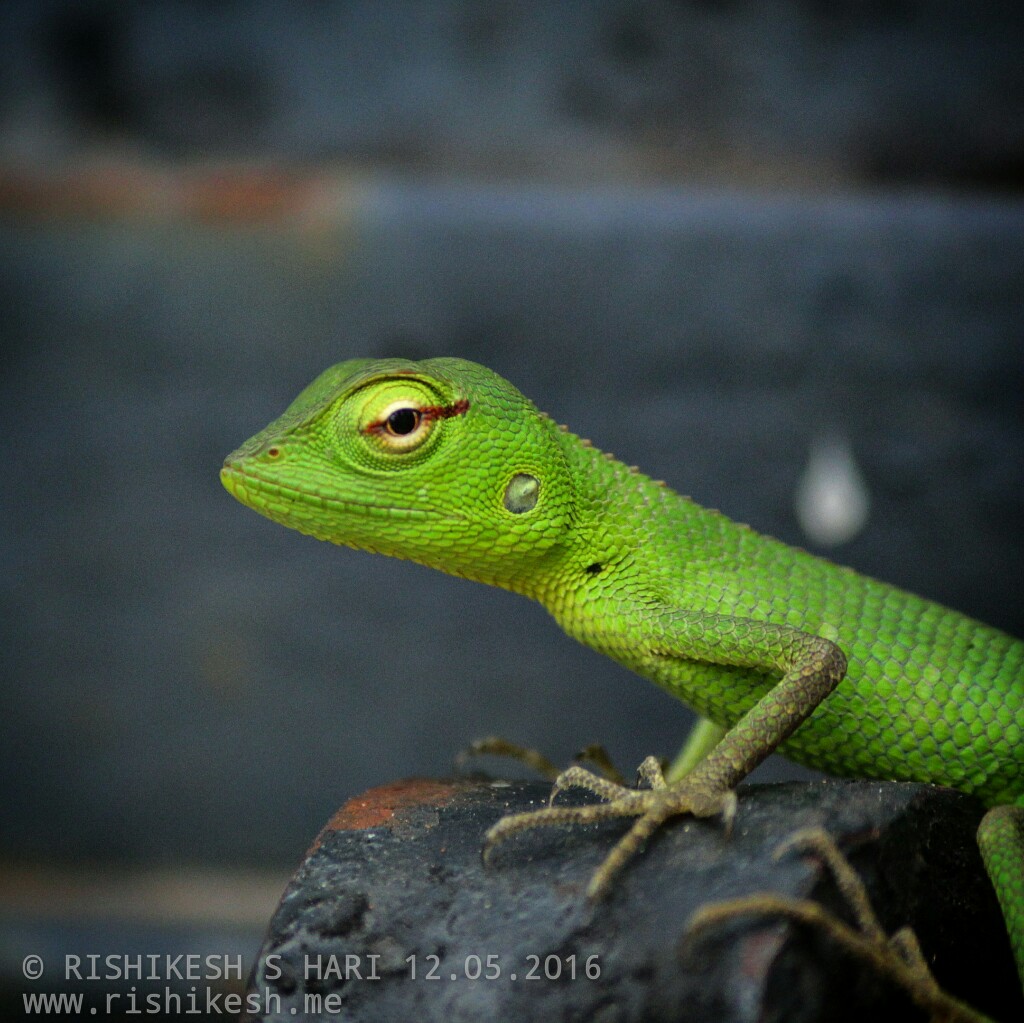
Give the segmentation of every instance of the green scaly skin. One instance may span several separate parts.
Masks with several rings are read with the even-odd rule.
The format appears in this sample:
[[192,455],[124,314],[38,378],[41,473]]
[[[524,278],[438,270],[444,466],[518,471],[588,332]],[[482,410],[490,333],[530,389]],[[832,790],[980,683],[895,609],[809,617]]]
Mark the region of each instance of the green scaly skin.
[[993,809],[978,834],[1024,980],[1024,644],[975,620],[763,536],[679,495],[557,426],[507,381],[483,367],[460,359],[353,361],[331,367],[301,393],[284,414],[225,460],[223,484],[242,503],[284,525],[329,541],[421,562],[446,572],[519,592],[544,604],[568,634],[659,684],[718,727],[704,726],[702,756],[685,776],[664,778],[653,759],[641,767],[648,789],[626,789],[575,766],[562,775],[555,787],[585,786],[606,802],[575,808],[560,806],[504,818],[487,834],[488,847],[525,827],[619,816],[638,818],[591,881],[589,895],[602,895],[614,874],[664,820],[679,813],[732,816],[735,784],[775,749],[796,761],[837,775],[937,783],[974,793]]

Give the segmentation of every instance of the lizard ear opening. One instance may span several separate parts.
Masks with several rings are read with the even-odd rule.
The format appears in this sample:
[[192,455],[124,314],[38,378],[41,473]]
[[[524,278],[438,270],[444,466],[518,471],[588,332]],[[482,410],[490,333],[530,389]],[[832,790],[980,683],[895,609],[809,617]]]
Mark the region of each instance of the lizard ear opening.
[[531,511],[536,505],[539,497],[540,481],[534,476],[524,473],[518,473],[511,478],[506,487],[503,500],[505,508],[512,514],[521,514]]

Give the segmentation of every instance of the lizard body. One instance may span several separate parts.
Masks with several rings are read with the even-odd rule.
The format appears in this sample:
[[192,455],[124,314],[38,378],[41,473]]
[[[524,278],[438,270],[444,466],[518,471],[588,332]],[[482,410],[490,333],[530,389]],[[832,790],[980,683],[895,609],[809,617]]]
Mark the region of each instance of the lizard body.
[[234,497],[277,522],[330,541],[418,561],[444,571],[516,591],[543,603],[568,634],[662,686],[717,726],[689,774],[665,778],[647,761],[641,772],[651,788],[628,790],[571,767],[555,788],[581,784],[607,800],[587,807],[555,807],[505,818],[488,834],[491,843],[533,825],[626,816],[638,818],[591,882],[590,894],[601,894],[611,877],[663,821],[679,813],[731,815],[736,784],[775,748],[798,762],[842,776],[900,779],[948,785],[975,794],[993,809],[978,834],[1024,980],[1024,643],[966,616],[764,536],[676,493],[554,424],[507,381],[482,366],[454,358],[423,362],[354,360],[330,368],[300,394],[285,413],[226,459],[221,480]]

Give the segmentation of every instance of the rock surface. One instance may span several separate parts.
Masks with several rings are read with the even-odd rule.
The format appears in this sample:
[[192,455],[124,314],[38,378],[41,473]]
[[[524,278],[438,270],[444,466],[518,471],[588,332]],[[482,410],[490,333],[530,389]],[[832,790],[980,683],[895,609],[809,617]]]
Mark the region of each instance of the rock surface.
[[502,814],[545,804],[547,785],[473,780],[412,780],[374,789],[348,802],[322,830],[279,904],[251,979],[250,991],[263,994],[266,1020],[343,1015],[346,1020],[702,1020],[863,1020],[869,1012],[919,1019],[907,997],[818,934],[779,920],[746,917],[692,936],[687,919],[702,904],[763,891],[818,900],[843,914],[833,883],[814,858],[791,855],[774,862],[773,850],[798,827],[822,826],[835,838],[863,878],[886,931],[911,923],[941,983],[999,1019],[1019,1018],[1020,995],[998,909],[982,871],[972,835],[983,808],[973,799],[949,790],[906,784],[820,782],[744,787],[732,836],[713,821],[686,821],[665,829],[627,869],[606,901],[590,907],[583,896],[587,879],[623,828],[617,822],[577,829],[552,828],[520,835],[499,849],[486,867],[480,858],[481,834]]

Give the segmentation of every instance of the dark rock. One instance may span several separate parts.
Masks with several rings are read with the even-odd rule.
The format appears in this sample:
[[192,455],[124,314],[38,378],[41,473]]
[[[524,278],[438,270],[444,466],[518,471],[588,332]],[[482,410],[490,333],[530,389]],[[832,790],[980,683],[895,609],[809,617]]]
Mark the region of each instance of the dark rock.
[[664,829],[626,869],[604,903],[589,905],[584,896],[586,881],[624,827],[616,822],[581,828],[550,828],[522,834],[496,850],[489,865],[481,863],[481,835],[500,815],[545,804],[547,785],[476,780],[414,780],[374,789],[346,804],[321,832],[281,900],[251,978],[250,991],[263,995],[267,1020],[337,1016],[350,1020],[716,1020],[861,1020],[870,1012],[909,1020],[923,1018],[905,995],[819,933],[777,919],[739,918],[696,935],[688,933],[688,918],[700,905],[760,892],[817,900],[849,919],[831,879],[814,858],[789,855],[775,862],[772,851],[796,829],[822,825],[837,841],[863,878],[885,929],[913,925],[941,984],[1000,1019],[1019,1018],[1020,994],[1001,917],[974,846],[974,831],[983,809],[975,799],[950,790],[907,784],[818,782],[744,787],[731,836],[715,821],[684,821]]

